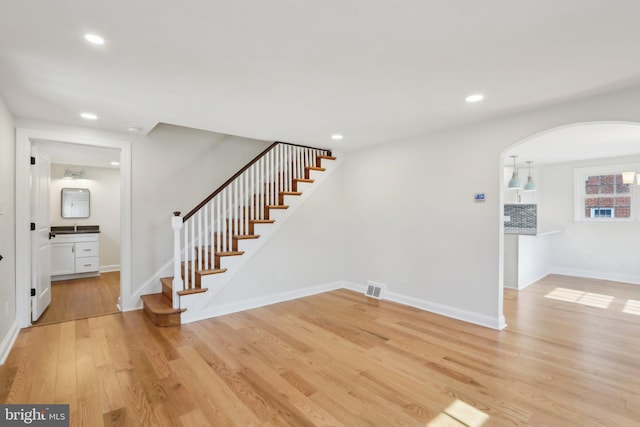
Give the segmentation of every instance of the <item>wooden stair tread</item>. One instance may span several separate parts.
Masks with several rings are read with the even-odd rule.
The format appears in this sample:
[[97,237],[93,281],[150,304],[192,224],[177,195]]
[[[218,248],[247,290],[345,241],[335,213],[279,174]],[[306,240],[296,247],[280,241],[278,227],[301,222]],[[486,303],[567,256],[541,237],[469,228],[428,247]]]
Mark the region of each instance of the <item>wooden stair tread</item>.
[[287,209],[290,207],[287,205],[266,205],[265,208],[272,209]]
[[249,223],[260,224],[273,223],[276,221],[272,219],[255,219],[253,220],[249,220]]
[[302,192],[296,191],[281,191],[280,194],[283,195],[299,196],[303,194]]
[[336,157],[334,156],[322,155],[318,155],[317,158],[319,159],[336,160]]
[[181,313],[187,310],[183,308],[174,309],[172,306],[171,301],[167,298],[161,293],[156,294],[152,294],[142,295],[141,298],[145,305],[145,310],[148,308],[152,313],[157,314],[172,314]]
[[314,182],[314,179],[306,178],[294,178],[293,181],[301,182],[312,183]]
[[228,270],[225,268],[217,268],[219,269],[215,269],[201,270],[197,272],[198,274],[203,275],[221,274],[226,272]]
[[224,252],[215,252],[214,255],[220,257],[232,256],[236,256],[243,255],[244,253],[244,251],[226,251]]
[[305,168],[309,170],[322,171],[326,171],[326,168],[318,166],[306,166]]
[[179,291],[176,293],[180,296],[190,295],[192,294],[203,293],[208,291],[208,288],[190,288],[192,289],[187,289]]
[[256,239],[260,237],[260,235],[250,234],[246,234],[248,235],[233,235],[232,238],[235,239],[241,240],[252,239]]

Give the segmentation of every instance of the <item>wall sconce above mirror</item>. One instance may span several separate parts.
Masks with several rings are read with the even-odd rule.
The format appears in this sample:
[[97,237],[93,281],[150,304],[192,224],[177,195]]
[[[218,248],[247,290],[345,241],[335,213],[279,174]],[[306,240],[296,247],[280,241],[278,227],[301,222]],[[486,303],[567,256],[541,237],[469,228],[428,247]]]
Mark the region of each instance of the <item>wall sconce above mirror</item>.
[[61,216],[64,218],[88,218],[90,215],[90,193],[89,189],[83,188],[63,188],[61,191]]

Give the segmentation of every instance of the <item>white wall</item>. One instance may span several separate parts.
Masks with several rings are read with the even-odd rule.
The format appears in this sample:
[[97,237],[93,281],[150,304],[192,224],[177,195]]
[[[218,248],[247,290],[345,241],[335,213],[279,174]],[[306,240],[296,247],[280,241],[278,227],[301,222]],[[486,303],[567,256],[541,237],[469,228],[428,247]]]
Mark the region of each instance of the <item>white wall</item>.
[[[387,284],[391,293],[404,297],[416,305],[489,326],[500,327],[502,319],[502,196],[500,186],[504,171],[500,161],[505,151],[548,129],[576,123],[596,121],[621,121],[640,122],[640,112],[636,107],[640,99],[640,87],[581,99],[476,124],[352,152],[344,166],[346,214],[346,279],[363,285],[368,280]],[[486,202],[478,205],[472,201],[475,192],[486,192]]]
[[172,257],[172,233],[170,222],[173,210],[185,213],[196,205],[244,165],[267,147],[270,142],[256,140],[197,130],[183,127],[160,124],[146,136],[102,131],[28,119],[20,118],[15,120],[17,128],[51,132],[61,135],[68,135],[81,139],[131,141],[131,189],[132,209],[131,230],[132,258],[130,290],[122,297],[125,309],[132,308],[136,303],[132,297],[148,286],[155,273],[163,267]]
[[14,205],[15,181],[14,177],[15,141],[15,132],[13,126],[13,119],[1,97],[0,100],[0,255],[4,256],[0,263],[0,364],[4,363],[5,358],[18,330],[16,321],[15,254],[15,222]]
[[538,182],[539,220],[545,229],[560,228],[564,231],[554,237],[551,257],[552,271],[556,273],[636,283],[640,284],[640,252],[637,247],[640,240],[640,222],[594,222],[574,221],[574,168],[640,162],[640,156],[565,163],[542,166],[542,173]]
[[134,261],[132,283],[132,291],[145,284],[148,279],[173,257],[173,232],[170,225],[172,212],[179,211],[184,215],[257,155],[269,146],[270,142],[261,141],[168,125],[159,125],[147,137],[134,142],[132,150],[133,242],[133,255]]
[[[51,168],[50,205],[52,226],[79,225],[99,225],[101,230],[100,237],[100,271],[118,271],[120,262],[120,169],[82,166],[86,173],[86,179],[80,179],[68,180],[62,179],[66,165],[53,164]],[[90,192],[90,218],[79,219],[62,218],[61,213],[61,188],[87,188]]]
[[231,305],[241,305],[245,301],[259,299],[267,300],[274,295],[283,295],[314,287],[335,284],[338,288],[343,284],[345,263],[344,240],[345,234],[343,212],[342,165],[330,175],[296,211],[294,215],[270,238],[215,298],[215,304],[220,306]]
[[[494,327],[502,327],[502,206],[501,181],[503,177],[502,156],[507,148],[554,127],[589,121],[625,121],[640,122],[640,87],[577,100],[468,126],[350,152],[343,166],[341,188],[344,193],[344,239],[335,243],[337,249],[344,244],[344,278],[361,286],[370,280],[387,284],[392,294],[441,312]],[[210,188],[214,187],[264,147],[266,143],[167,126],[145,137],[129,137],[133,142],[133,288],[144,282],[171,254],[168,223],[172,210],[187,210]],[[265,263],[250,274],[255,277],[274,275],[271,266]],[[303,251],[294,251],[291,263],[303,262],[306,258]],[[485,203],[473,203],[473,193],[486,192]],[[335,257],[324,254],[318,263],[334,262]]]

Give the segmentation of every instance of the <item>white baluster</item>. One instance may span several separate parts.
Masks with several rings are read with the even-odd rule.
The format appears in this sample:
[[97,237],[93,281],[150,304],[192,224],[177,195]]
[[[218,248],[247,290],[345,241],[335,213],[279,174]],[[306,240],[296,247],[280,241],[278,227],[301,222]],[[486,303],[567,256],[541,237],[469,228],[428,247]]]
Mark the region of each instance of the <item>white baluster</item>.
[[196,224],[192,219],[190,228],[190,258],[191,256],[190,265],[190,270],[191,268],[190,275],[190,288],[194,286],[195,282],[196,260],[195,234]]
[[181,230],[183,226],[183,220],[179,212],[174,212],[171,222],[172,228],[174,232],[174,266],[173,271],[172,294],[172,305],[174,309],[179,308],[179,298],[177,292],[183,289],[184,284],[182,279],[181,268],[181,249],[180,245],[181,235]]
[[184,284],[184,289],[189,288],[189,280],[188,267],[190,260],[189,246],[189,242],[188,238],[189,230],[190,220],[187,220],[184,224],[183,230],[184,246],[183,244],[184,256],[183,268],[184,272],[183,276]]
[[203,255],[204,253],[203,268],[208,271],[209,258],[208,254],[209,248],[209,216],[210,202],[203,207],[203,227],[204,231],[203,242]]
[[196,215],[197,225],[197,240],[195,240],[196,248],[195,246],[197,257],[197,267],[198,271],[202,269],[202,255],[203,251],[202,244],[202,209],[199,209]]

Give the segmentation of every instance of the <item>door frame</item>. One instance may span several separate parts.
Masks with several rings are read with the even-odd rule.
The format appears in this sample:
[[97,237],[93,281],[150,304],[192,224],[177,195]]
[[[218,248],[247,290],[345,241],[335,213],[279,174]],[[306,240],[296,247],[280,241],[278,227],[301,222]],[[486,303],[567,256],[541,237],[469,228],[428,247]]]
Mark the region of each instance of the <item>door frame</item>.
[[49,141],[116,149],[120,150],[120,245],[120,296],[118,302],[118,306],[121,311],[132,308],[123,307],[123,297],[131,294],[131,249],[132,245],[131,230],[132,213],[131,192],[131,141],[97,137],[81,136],[77,134],[18,128],[16,132],[16,197],[16,315],[19,328],[31,326],[30,290],[31,286],[31,244],[29,224],[31,220],[30,168],[31,144],[37,141]]

